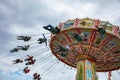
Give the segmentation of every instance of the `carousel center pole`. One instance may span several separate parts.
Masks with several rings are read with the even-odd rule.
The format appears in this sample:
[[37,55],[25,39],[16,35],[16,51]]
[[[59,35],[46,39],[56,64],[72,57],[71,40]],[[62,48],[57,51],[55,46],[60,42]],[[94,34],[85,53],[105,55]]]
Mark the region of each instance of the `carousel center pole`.
[[77,69],[76,80],[97,80],[96,70],[95,61],[94,59],[87,55],[80,55],[76,57],[77,63]]

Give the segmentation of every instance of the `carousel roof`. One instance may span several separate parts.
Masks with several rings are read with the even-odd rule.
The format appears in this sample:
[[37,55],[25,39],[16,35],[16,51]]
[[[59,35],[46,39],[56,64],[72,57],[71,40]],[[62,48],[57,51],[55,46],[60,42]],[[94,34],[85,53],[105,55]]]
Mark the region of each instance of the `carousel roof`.
[[[109,71],[116,70],[120,68],[120,31],[119,27],[112,24],[106,21],[103,21],[95,19],[83,18],[85,19],[77,19],[69,20],[63,23],[60,23],[57,27],[61,29],[61,31],[57,34],[53,34],[51,35],[50,46],[51,49],[53,54],[54,55],[61,61],[71,66],[76,68],[77,63],[76,58],[77,57],[80,55],[86,55],[86,57],[89,56],[96,62],[97,71],[100,72],[104,72]],[[63,47],[68,47],[69,50],[66,52],[62,52],[62,54],[66,54],[66,57],[65,55],[61,55],[61,52],[56,50],[59,49],[59,45],[60,45]],[[77,41],[74,36],[74,34],[79,34],[77,35],[81,36],[81,41]],[[105,34],[101,34],[98,30],[99,29],[104,29],[106,33]],[[96,27],[97,26],[99,27]]]

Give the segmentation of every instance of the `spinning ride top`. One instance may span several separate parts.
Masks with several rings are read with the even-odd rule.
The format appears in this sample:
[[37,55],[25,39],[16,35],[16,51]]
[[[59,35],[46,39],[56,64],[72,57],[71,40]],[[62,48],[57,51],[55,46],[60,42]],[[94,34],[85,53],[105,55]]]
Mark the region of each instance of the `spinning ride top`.
[[109,71],[118,70],[120,67],[120,31],[119,27],[112,24],[106,21],[102,21],[97,19],[83,18],[84,19],[79,19],[69,20],[63,23],[61,23],[56,27],[60,29],[60,32],[56,34],[51,34],[50,47],[53,55],[55,55],[59,60],[72,67],[77,68],[77,71],[76,80],[97,80],[96,72],[105,72]]

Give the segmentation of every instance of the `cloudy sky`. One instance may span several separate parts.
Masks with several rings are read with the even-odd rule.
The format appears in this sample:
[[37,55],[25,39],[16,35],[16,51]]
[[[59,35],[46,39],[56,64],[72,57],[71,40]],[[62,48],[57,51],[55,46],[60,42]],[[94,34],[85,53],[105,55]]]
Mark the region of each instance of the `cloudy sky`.
[[[40,54],[45,47],[45,45],[39,46],[36,41],[38,37],[42,37],[41,34],[45,32],[49,39],[49,33],[41,27],[48,24],[52,24],[54,26],[58,25],[61,22],[63,22],[69,19],[82,18],[88,17],[91,18],[105,20],[117,25],[120,25],[120,0],[0,0],[0,45],[1,43],[0,50],[0,80],[32,80],[32,75],[35,71],[41,74],[42,80],[50,80],[54,79],[61,80],[61,76],[63,80],[74,79],[76,70],[72,69],[68,66],[58,61],[55,57],[51,55],[50,50],[49,52],[47,47],[44,51],[47,51],[43,54]],[[38,62],[34,67],[30,66],[31,68],[31,73],[27,74],[23,74],[22,70],[25,66],[24,64],[12,65],[12,60],[13,60],[17,58],[22,58],[26,57],[27,54],[31,54],[35,52],[37,53],[34,55],[40,55],[35,58],[44,57],[47,55],[49,56],[47,58],[43,60],[45,62]],[[25,44],[31,44],[32,48],[31,47],[30,51],[15,53],[11,53],[8,51],[19,45],[23,45]],[[19,35],[29,35],[33,36],[33,37],[30,43],[25,43],[22,41],[17,41],[15,37]],[[120,80],[120,71],[118,70],[119,71],[114,71],[112,76],[112,80]],[[107,73],[98,73],[99,79],[100,80],[107,80]],[[49,66],[46,64],[50,64]],[[50,66],[54,65],[54,67]],[[73,74],[73,76],[70,75]]]

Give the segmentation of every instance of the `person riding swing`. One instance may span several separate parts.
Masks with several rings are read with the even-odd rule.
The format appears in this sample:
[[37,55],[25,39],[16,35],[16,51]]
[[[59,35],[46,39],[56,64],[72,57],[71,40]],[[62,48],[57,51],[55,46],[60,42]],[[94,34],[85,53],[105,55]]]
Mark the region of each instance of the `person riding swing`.
[[32,38],[28,36],[17,36],[17,40],[21,40],[25,41],[25,42],[30,40]]
[[49,24],[50,25],[44,26],[43,27],[43,28],[49,31],[54,34],[58,34],[60,31],[61,30],[57,27],[53,27],[53,26]]

